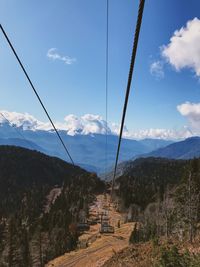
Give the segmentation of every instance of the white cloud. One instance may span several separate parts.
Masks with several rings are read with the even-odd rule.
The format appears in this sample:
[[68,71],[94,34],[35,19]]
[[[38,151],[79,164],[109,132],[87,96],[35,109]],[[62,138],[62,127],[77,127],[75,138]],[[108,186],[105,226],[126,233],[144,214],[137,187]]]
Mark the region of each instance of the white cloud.
[[[116,123],[111,123],[111,132],[114,134],[119,135],[120,131],[120,125]],[[127,125],[124,125],[123,132],[123,137],[126,138],[132,138],[132,134],[131,134],[126,126]]]
[[[183,139],[190,137],[194,135],[192,131],[187,127],[183,127],[183,128],[178,130],[168,129],[153,128],[141,130],[133,131],[129,131],[126,126],[124,127],[123,136],[124,138],[133,139],[146,139],[144,138],[161,139],[170,140]],[[113,133],[118,135],[119,133],[119,125],[112,122],[111,127]]]
[[110,128],[106,125],[106,121],[104,121],[102,117],[98,115],[88,114],[86,114],[82,116],[79,118],[76,116],[72,114],[70,115],[69,115],[64,118],[65,122],[62,126],[67,132],[67,133],[71,135],[80,134],[85,134],[83,135],[92,134],[105,134],[106,132],[106,128],[108,133],[112,133],[111,132]]
[[153,62],[152,62],[150,66],[150,73],[158,79],[164,78],[163,63],[162,61],[158,60]]
[[142,130],[137,131],[132,133],[131,135],[131,139],[141,139],[150,138],[170,140],[183,139],[190,137],[194,135],[188,127],[183,127],[183,129],[176,130],[170,129],[160,129],[154,128]]
[[[0,123],[8,123],[8,121],[13,125],[17,127],[21,127],[25,130],[35,130],[45,126],[46,124],[38,120],[31,115],[27,113],[21,114],[23,113],[11,112],[3,110],[1,111],[0,112]],[[3,116],[1,115],[2,113],[3,115]]]
[[65,64],[70,65],[76,62],[76,58],[72,58],[68,56],[63,56],[58,53],[56,48],[50,48],[47,53],[47,57],[52,60],[60,60],[64,62]]
[[178,71],[179,71],[184,68],[188,68],[194,71],[197,76],[200,76],[200,21],[198,18],[194,18],[194,19],[187,22],[186,27],[182,27],[181,29],[175,31],[173,35],[170,40],[170,43],[167,45],[162,47],[161,50],[162,55],[167,61],[169,63]]
[[[124,138],[133,139],[155,138],[162,139],[182,139],[190,137],[194,135],[198,135],[200,132],[200,127],[198,127],[200,121],[200,103],[198,104],[185,103],[177,107],[178,111],[184,116],[185,116],[190,120],[192,128],[186,127],[182,129],[177,130],[165,129],[156,129],[156,128],[134,131],[129,131],[127,127],[124,127],[123,136]],[[83,135],[104,134],[108,131],[108,134],[119,135],[119,125],[115,123],[112,123],[108,126],[101,116],[92,114],[86,114],[79,117],[71,114],[66,116],[62,122],[56,122],[55,125],[58,130],[63,130],[67,132],[65,133],[72,136],[80,134]],[[23,114],[24,113],[11,112],[3,110],[0,112],[9,120],[11,124],[21,128],[25,130],[30,130],[35,131],[37,130],[52,131],[52,125],[48,122],[43,122],[38,120],[33,116],[27,113]],[[7,123],[6,119],[2,116],[0,116],[0,125]],[[197,132],[197,127],[199,129]]]
[[200,133],[200,103],[194,103],[186,102],[177,106],[177,109],[180,113],[182,115],[187,119],[189,123],[191,128],[195,131],[199,133]]
[[[69,115],[65,117],[63,122],[55,122],[55,124],[56,128],[60,130],[65,130],[69,135],[84,134],[82,135],[93,134],[105,134],[106,132],[111,135],[111,131],[109,127],[106,123],[101,116],[97,115],[90,114],[86,114],[80,117],[78,117],[72,114]],[[1,111],[0,111],[4,116],[0,116],[0,123],[7,123],[7,119],[12,125],[23,128],[25,130],[45,130],[49,131],[52,130],[52,125],[48,122],[41,122],[31,115],[27,113],[22,114],[24,113],[11,112],[3,110]]]

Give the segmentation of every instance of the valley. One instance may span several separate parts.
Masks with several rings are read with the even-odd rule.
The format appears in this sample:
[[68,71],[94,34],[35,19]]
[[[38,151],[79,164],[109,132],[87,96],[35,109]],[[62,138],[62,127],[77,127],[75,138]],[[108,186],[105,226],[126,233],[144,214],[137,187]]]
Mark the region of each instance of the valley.
[[[108,215],[110,219],[110,224],[115,227],[115,232],[112,234],[100,234],[99,231],[100,227],[100,223],[94,226],[91,226],[89,231],[87,231],[79,237],[79,243],[86,243],[85,248],[81,248],[69,253],[64,254],[64,255],[49,262],[46,267],[83,267],[81,266],[90,267],[98,267],[103,266],[104,263],[115,254],[125,248],[129,245],[129,238],[134,226],[134,222],[126,223],[126,218],[127,214],[117,212],[113,204],[114,203],[110,203],[110,195],[106,194],[102,195],[98,195],[95,203],[90,206],[90,215],[93,216],[93,214],[101,214],[105,209],[105,207],[109,207]],[[120,222],[120,227],[118,227],[118,222]]]
[[8,1],[2,0],[0,4],[0,68],[1,72],[0,89],[0,267],[200,267],[200,87],[200,1],[192,0],[168,1],[164,0],[154,1],[139,0],[135,1],[113,0]]
[[[79,167],[67,163],[57,158],[48,156],[39,152],[13,146],[0,146],[0,262],[3,267],[39,267],[44,266],[49,267],[82,266],[91,267],[110,266],[117,266],[116,261],[133,263],[132,255],[137,259],[142,257],[140,251],[147,251],[150,256],[155,254],[155,245],[157,256],[152,260],[157,261],[163,260],[163,253],[181,259],[181,253],[185,253],[183,259],[188,260],[185,250],[188,246],[188,242],[195,245],[199,243],[199,187],[200,159],[186,160],[179,160],[159,158],[141,158],[134,161],[124,162],[122,173],[116,180],[113,202],[110,201],[110,182],[100,180],[96,174],[87,172]],[[193,265],[194,259],[190,252],[189,260]],[[110,233],[100,233],[104,229],[109,229]],[[182,265],[186,267],[191,265]]]

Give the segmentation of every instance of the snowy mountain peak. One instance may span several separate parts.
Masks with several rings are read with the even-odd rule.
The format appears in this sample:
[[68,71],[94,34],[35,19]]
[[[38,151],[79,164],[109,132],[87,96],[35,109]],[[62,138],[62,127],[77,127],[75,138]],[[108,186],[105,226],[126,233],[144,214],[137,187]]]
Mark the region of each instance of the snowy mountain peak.
[[[85,135],[92,134],[107,134],[105,133],[112,134],[111,130],[101,116],[97,115],[90,114],[86,114],[80,117],[80,118],[72,114],[70,114],[64,118],[64,122],[56,122],[55,124],[58,130],[62,130],[66,131],[68,135],[72,135],[73,136],[79,134]],[[39,130],[51,131],[52,127],[50,123],[44,122],[38,120],[33,116],[27,113],[10,112],[3,110],[0,113],[0,125],[4,125],[8,124],[8,120],[11,125],[20,128],[24,130],[30,130],[34,131]]]
[[106,130],[108,134],[111,134],[111,130],[101,116],[97,115],[90,114],[86,114],[80,117],[80,118],[72,114],[69,115],[64,118],[65,121],[64,128],[67,132],[69,135],[84,134],[82,135],[93,134],[106,134]]
[[22,113],[13,112],[9,112],[4,110],[1,110],[0,113],[0,121],[1,125],[8,124],[8,120],[10,123],[10,124],[16,127],[21,128],[24,130],[37,130],[39,129],[45,124],[39,121],[31,115],[27,113],[22,114]]
[[[104,135],[106,132],[110,135],[119,135],[119,125],[115,123],[112,123],[108,126],[106,122],[101,116],[92,114],[86,114],[79,117],[75,115],[71,114],[66,116],[65,116],[63,121],[59,122],[55,122],[55,127],[59,130],[65,131],[67,135],[75,136],[76,135],[89,135],[100,134]],[[179,140],[187,138],[196,135],[200,135],[199,130],[198,132],[193,130],[189,127],[184,127],[178,130],[153,128],[141,130],[133,131],[129,131],[126,126],[124,126],[123,137],[129,139],[134,139],[138,140],[147,138],[154,139]],[[43,122],[37,119],[33,116],[27,113],[10,112],[3,110],[0,113],[0,127],[8,125],[8,120],[12,126],[13,125],[24,130],[38,131],[39,130],[48,131],[52,131],[52,125],[48,122]]]

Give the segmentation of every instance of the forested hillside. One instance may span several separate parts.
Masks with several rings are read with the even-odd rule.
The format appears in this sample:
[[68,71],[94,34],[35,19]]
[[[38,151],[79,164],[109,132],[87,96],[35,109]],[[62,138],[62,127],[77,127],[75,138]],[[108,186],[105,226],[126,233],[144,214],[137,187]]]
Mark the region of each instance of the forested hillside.
[[180,182],[184,174],[186,166],[186,161],[182,160],[171,160],[159,158],[142,158],[134,161],[130,161],[125,165],[123,170],[124,172],[122,176],[117,179],[117,183],[119,184],[119,188],[118,195],[122,198],[127,208],[131,203],[138,204],[140,207],[145,208],[147,204],[148,204],[156,200],[159,196],[162,198],[167,186],[171,186],[176,185]]
[[[63,253],[76,247],[77,233],[75,226],[81,209],[85,209],[87,212],[88,204],[93,200],[94,194],[104,191],[104,183],[97,178],[95,174],[91,174],[76,166],[75,167],[59,159],[47,156],[38,152],[16,147],[2,146],[0,148],[0,266],[14,266],[19,267],[38,266],[44,266],[45,262]],[[58,191],[57,198],[51,200],[50,196],[53,189]]]
[[124,174],[116,180],[117,184],[115,188],[115,197],[120,209],[127,210],[128,212],[127,220],[136,222],[129,240],[130,246],[120,252],[115,254],[111,259],[106,262],[105,267],[123,266],[148,267],[146,266],[159,267],[164,267],[168,266],[175,267],[200,267],[200,250],[199,252],[200,241],[200,159],[186,160],[172,160],[160,158],[142,158],[131,162],[125,163]]
[[191,159],[195,157],[199,157],[200,155],[200,138],[199,136],[195,136],[186,139],[182,141],[175,142],[164,147],[158,149],[146,154],[142,155],[142,157],[159,157],[173,159]]
[[[117,179],[116,194],[123,208],[129,209],[129,215],[128,219],[136,222],[135,227],[130,238],[130,243],[144,245],[138,248],[155,251],[148,257],[155,257],[152,263],[149,258],[143,258],[148,261],[149,266],[200,266],[200,258],[198,249],[200,237],[200,167],[200,159],[186,160],[173,160],[157,158],[143,158],[127,164],[126,173]],[[186,252],[189,247],[195,253]],[[139,254],[138,260],[141,259],[141,254]],[[154,264],[158,261],[158,265]]]

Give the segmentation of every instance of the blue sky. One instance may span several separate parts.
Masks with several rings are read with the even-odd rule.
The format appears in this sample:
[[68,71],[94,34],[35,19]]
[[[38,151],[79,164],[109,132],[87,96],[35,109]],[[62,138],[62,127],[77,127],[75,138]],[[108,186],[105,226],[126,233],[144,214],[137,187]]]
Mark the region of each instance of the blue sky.
[[[56,121],[62,121],[66,115],[73,114],[80,116],[88,113],[97,114],[105,118],[105,56],[106,0],[63,0],[57,1],[49,0],[37,1],[0,0],[0,12],[1,22],[8,34],[52,117]],[[200,18],[200,2],[195,0],[160,0],[154,1],[146,0],[144,15],[134,73],[126,120],[126,125],[130,131],[153,128],[173,129],[180,129],[186,125],[198,129],[194,121],[200,122],[199,106],[182,107],[190,110],[178,112],[177,106],[187,102],[199,104],[200,94],[199,76],[195,67],[184,58],[177,62],[170,50],[165,59],[161,54],[161,46],[169,44],[174,31],[186,26],[187,22],[196,18]],[[126,0],[109,0],[109,105],[108,114],[109,122],[120,123],[129,67],[133,35],[136,21],[138,1]],[[47,121],[45,116],[32,91],[2,35],[0,33],[0,109],[21,112],[28,112],[40,120]],[[61,59],[53,59],[46,56],[50,48],[55,48]],[[65,63],[66,57],[76,59],[70,64]],[[158,63],[151,74],[151,67],[154,62]],[[200,50],[200,43],[196,50]]]

